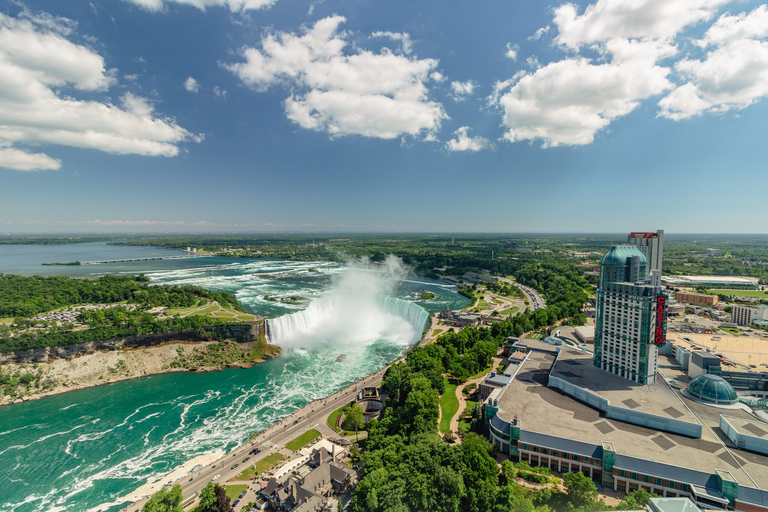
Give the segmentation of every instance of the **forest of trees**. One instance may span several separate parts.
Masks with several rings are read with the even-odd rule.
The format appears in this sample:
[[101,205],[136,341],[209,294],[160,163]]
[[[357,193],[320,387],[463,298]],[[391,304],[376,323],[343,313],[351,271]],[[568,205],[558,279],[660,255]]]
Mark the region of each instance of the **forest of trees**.
[[[206,327],[233,322],[222,319],[200,316],[178,317],[159,319],[143,310],[150,307],[187,307],[196,305],[200,301],[217,300],[222,306],[241,311],[245,311],[235,297],[227,292],[216,292],[195,286],[150,286],[147,276],[104,276],[94,279],[73,279],[65,277],[28,277],[0,274],[0,317],[9,317],[14,319],[12,324],[0,323],[0,353],[54,346],[63,346],[151,333],[155,334],[183,330],[193,330],[202,334]],[[29,322],[30,317],[59,308],[87,303],[104,304],[125,303],[139,306],[133,309],[120,306],[94,311],[82,311],[78,319],[89,327],[83,330],[73,330],[72,326],[55,324],[34,329],[35,322]]]
[[148,307],[164,306],[169,307],[188,307],[194,305],[202,298],[218,301],[222,306],[229,306],[240,311],[245,311],[233,295],[225,292],[215,292],[193,285],[173,286],[169,285],[149,286],[150,279],[144,275],[132,276],[107,275],[92,279],[78,279],[61,276],[46,277],[36,276],[27,277],[8,274],[0,274],[0,317],[17,317],[30,318],[38,314],[66,306],[82,304],[107,304],[123,302],[137,304]]

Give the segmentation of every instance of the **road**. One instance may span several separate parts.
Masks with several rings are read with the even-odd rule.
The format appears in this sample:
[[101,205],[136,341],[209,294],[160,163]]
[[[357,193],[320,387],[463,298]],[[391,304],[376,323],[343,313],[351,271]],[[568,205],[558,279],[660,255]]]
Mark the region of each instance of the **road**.
[[[369,376],[326,398],[313,401],[221,458],[190,475],[185,476],[177,482],[181,485],[184,499],[200,492],[216,475],[220,475],[215,482],[221,484],[238,475],[247,467],[271,454],[279,452],[287,458],[295,454],[286,448],[285,444],[313,428],[317,430],[326,438],[342,437],[327,425],[328,416],[337,409],[353,400],[363,387],[376,386],[380,384],[386,369],[386,367]],[[127,512],[139,512],[147,500],[143,499],[121,510]],[[248,455],[253,448],[261,450],[257,455]],[[247,462],[243,464],[243,458],[251,456]],[[252,500],[246,496],[242,504]],[[230,468],[237,463],[238,467],[234,469]],[[238,509],[242,508],[240,503]]]
[[534,311],[540,308],[546,308],[546,304],[543,298],[539,293],[531,288],[521,284],[513,280],[505,278],[497,278],[500,280],[507,283],[518,287],[528,297],[530,304],[531,310]]

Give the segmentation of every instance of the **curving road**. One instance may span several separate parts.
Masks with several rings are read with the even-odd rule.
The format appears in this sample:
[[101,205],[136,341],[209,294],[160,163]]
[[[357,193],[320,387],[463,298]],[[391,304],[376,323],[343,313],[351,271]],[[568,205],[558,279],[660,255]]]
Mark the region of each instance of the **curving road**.
[[534,311],[540,308],[546,308],[546,303],[541,295],[535,290],[531,288],[521,284],[513,280],[499,277],[498,279],[506,283],[511,284],[518,287],[528,297],[530,304],[531,310]]

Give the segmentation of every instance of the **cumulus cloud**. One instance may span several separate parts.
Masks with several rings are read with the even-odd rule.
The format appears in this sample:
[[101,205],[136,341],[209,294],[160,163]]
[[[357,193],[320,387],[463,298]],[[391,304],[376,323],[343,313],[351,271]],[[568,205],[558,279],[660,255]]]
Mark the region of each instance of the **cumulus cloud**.
[[583,58],[574,58],[551,63],[530,74],[525,74],[503,95],[499,97],[498,103],[504,110],[503,123],[508,129],[504,136],[509,141],[541,139],[545,147],[563,145],[579,145],[591,143],[597,131],[603,129],[614,119],[627,114],[637,107],[639,100],[662,92],[670,86],[666,77],[670,69],[635,61],[594,64]]
[[481,136],[469,137],[468,133],[470,129],[468,126],[463,126],[454,132],[455,137],[446,143],[446,149],[451,152],[460,151],[465,151],[476,152],[487,149],[491,147],[489,140]]
[[221,99],[226,99],[228,95],[228,91],[224,89],[217,85],[215,85],[212,89],[212,91],[216,97],[223,98]]
[[346,20],[343,16],[333,16],[316,21],[315,26],[304,28],[300,34],[283,32],[267,34],[262,39],[260,48],[248,47],[241,50],[245,62],[224,65],[247,85],[262,92],[275,84],[291,88],[291,95],[283,102],[287,117],[303,128],[326,132],[333,136],[357,135],[390,139],[404,135],[419,136],[438,131],[442,120],[447,117],[441,104],[428,100],[427,84],[438,61],[395,54],[385,48],[378,53],[365,50],[347,51],[351,35],[338,29]]
[[764,40],[768,34],[768,7],[763,4],[748,14],[744,13],[735,16],[728,14],[723,15],[708,30],[698,44],[706,48],[715,46],[703,59],[683,59],[676,63],[675,68],[688,81],[677,88],[659,102],[661,116],[679,120],[709,112],[723,112],[734,109],[743,109],[763,97],[768,96],[768,43]]
[[[575,145],[592,143],[597,132],[605,128],[614,120],[627,114],[639,106],[643,100],[672,90],[662,106],[669,116],[682,115],[679,110],[700,111],[709,100],[690,87],[676,88],[670,78],[672,68],[662,63],[679,52],[674,40],[683,29],[713,17],[719,6],[728,0],[598,0],[581,11],[577,4],[567,3],[554,9],[553,24],[557,31],[554,42],[569,53],[568,57],[542,66],[535,59],[528,62],[533,71],[518,73],[513,79],[497,82],[489,102],[503,109],[503,125],[508,129],[504,136],[509,141],[542,139],[544,147],[566,144]],[[703,62],[682,60],[675,68],[678,72],[700,79],[708,73]],[[752,47],[750,60],[759,74],[763,59],[758,48]],[[549,25],[540,29],[529,39],[536,40],[549,32]],[[746,29],[734,29],[731,21],[722,22],[721,32]],[[672,114],[675,102],[682,106]],[[758,88],[749,92],[752,96],[759,92]]]
[[190,92],[197,93],[199,90],[200,86],[198,82],[192,77],[190,76],[185,80],[184,85],[185,89]]
[[456,101],[462,101],[473,94],[474,90],[478,85],[471,81],[463,82],[454,81],[451,84],[452,95]]
[[106,70],[103,58],[91,49],[68,40],[73,24],[45,15],[11,17],[0,14],[0,145],[3,149],[2,166],[19,170],[60,168],[61,162],[42,153],[30,153],[19,146],[51,144],[93,149],[119,154],[131,154],[173,156],[179,152],[178,143],[195,137],[171,119],[154,116],[152,105],[146,99],[127,93],[121,98],[122,108],[106,101],[80,100],[73,97],[79,92],[86,92],[91,97],[115,85],[115,70]]
[[710,19],[718,6],[730,0],[599,0],[594,4],[589,5],[583,14],[578,15],[578,7],[574,4],[565,4],[555,9],[554,21],[559,33],[556,39],[557,43],[573,48],[617,38],[630,39],[663,39],[673,37],[684,28],[701,21]]
[[50,157],[41,153],[30,153],[16,149],[8,148],[0,148],[0,167],[21,171],[59,170],[61,166],[61,161]]
[[125,0],[149,11],[161,11],[166,9],[172,3],[192,6],[204,11],[209,7],[227,7],[233,12],[237,12],[249,10],[264,9],[268,8],[275,4],[278,0]]

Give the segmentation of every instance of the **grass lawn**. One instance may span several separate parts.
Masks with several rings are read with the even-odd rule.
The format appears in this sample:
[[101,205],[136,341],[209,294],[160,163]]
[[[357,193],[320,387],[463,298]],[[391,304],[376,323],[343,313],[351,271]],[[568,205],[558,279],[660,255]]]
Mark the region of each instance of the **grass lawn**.
[[13,323],[13,318],[0,318],[0,324],[5,323]]
[[[171,316],[177,314],[184,315],[202,306],[203,305],[199,303],[193,306],[182,308],[171,308],[166,311],[165,316]],[[206,303],[210,305],[210,302]]]
[[450,428],[450,422],[451,420],[458,410],[459,404],[455,392],[458,385],[449,383],[446,378],[445,391],[440,399],[440,404],[442,415],[439,427],[441,433],[445,434]]
[[[437,336],[445,330],[442,329],[435,329],[433,332],[433,336],[437,337]],[[0,322],[2,322],[2,319],[0,319]]]
[[237,499],[242,492],[248,488],[248,484],[237,484],[235,485],[226,485],[225,487],[226,491],[226,495],[229,497],[231,502]]
[[346,403],[345,405],[336,410],[329,415],[327,422],[329,426],[338,432],[341,432],[341,428],[336,426],[339,417],[342,413],[343,407],[346,407]]
[[499,314],[502,315],[508,315],[515,314],[519,309],[516,307],[510,307],[510,308],[499,311]]
[[472,412],[479,402],[480,401],[470,400],[465,400],[466,406],[466,408],[464,412],[465,415]]
[[732,296],[749,297],[753,297],[768,298],[768,294],[764,291],[754,290],[721,290],[709,290],[708,293],[712,295],[716,295],[718,294]]
[[282,454],[278,453],[274,453],[264,458],[251,465],[232,480],[247,480],[262,473],[266,472],[284,458]]
[[488,307],[488,303],[484,300],[481,300],[478,302],[477,309],[482,310],[487,310],[489,306]]
[[532,339],[540,339],[542,338],[542,334],[538,332],[531,334],[530,337]]
[[299,436],[286,444],[286,448],[293,451],[299,450],[321,435],[320,432],[314,429],[312,429],[307,432]]

